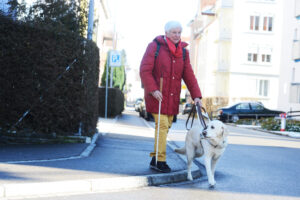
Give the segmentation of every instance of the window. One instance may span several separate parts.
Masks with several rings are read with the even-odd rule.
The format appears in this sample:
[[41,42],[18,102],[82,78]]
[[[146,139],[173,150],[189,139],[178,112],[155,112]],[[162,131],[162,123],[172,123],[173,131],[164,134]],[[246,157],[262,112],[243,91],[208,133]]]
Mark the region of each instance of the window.
[[259,21],[260,19],[259,18],[261,17],[257,16],[250,16],[250,30],[253,30],[258,31],[259,29]]
[[273,32],[274,19],[273,14],[254,13],[253,13],[252,16],[250,13],[250,21],[249,30],[251,31],[272,32]]
[[264,108],[261,104],[255,103],[251,103],[252,110],[263,110]]
[[264,17],[263,20],[263,31],[271,31],[269,32],[273,31],[273,17]]
[[267,97],[269,92],[269,80],[257,80],[257,95],[260,96]]
[[271,61],[271,55],[265,54],[261,54],[261,62],[264,63],[270,63]]
[[248,53],[248,61],[251,62],[257,62],[257,60],[258,54],[256,53]]
[[250,110],[250,107],[248,103],[242,103],[238,105],[237,104],[236,109],[238,110],[245,109],[243,110],[247,109]]
[[249,64],[270,65],[272,61],[272,45],[266,44],[259,44],[251,43],[253,44],[249,44],[246,54],[247,56],[246,60],[248,63]]

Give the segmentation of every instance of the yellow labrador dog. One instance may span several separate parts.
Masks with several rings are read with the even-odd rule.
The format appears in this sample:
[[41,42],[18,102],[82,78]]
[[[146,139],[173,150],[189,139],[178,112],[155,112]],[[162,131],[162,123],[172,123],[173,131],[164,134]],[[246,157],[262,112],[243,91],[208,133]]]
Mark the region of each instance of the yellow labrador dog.
[[203,127],[198,124],[193,126],[188,132],[186,136],[185,142],[185,146],[179,149],[175,149],[175,152],[186,155],[187,159],[187,180],[193,180],[191,172],[191,168],[193,160],[197,157],[205,156],[204,157],[206,170],[208,178],[208,182],[212,188],[216,183],[214,176],[216,164],[218,160],[224,152],[227,145],[227,139],[228,131],[225,125],[221,121],[217,120],[212,120],[207,124],[207,129],[203,130]]

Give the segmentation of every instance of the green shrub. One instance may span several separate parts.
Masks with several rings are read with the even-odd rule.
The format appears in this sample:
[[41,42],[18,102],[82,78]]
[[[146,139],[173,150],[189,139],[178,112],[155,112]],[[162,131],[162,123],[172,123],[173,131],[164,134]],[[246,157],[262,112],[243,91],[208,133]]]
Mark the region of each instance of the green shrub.
[[[57,33],[10,20],[3,16],[0,16],[0,83],[1,87],[0,94],[0,126],[2,130],[9,129],[15,124],[26,111],[31,111],[14,129],[21,130],[27,129],[36,132],[50,134],[54,132],[59,135],[70,135],[78,132],[81,123],[82,135],[90,136],[95,133],[98,116],[98,90],[99,68],[99,51],[95,43],[88,40],[84,46],[85,39],[71,32],[63,32]],[[85,48],[85,55],[82,54]],[[69,65],[74,62],[72,66]],[[70,66],[69,71],[67,67]]]
[[[280,131],[281,127],[281,121],[282,120],[278,119],[269,118],[264,120],[261,123],[261,127],[264,129],[269,130]],[[287,131],[296,132],[300,132],[300,123],[299,121],[291,120],[287,119],[286,121],[286,125],[285,130]]]
[[[108,88],[107,107],[107,117],[112,118],[122,113],[124,109],[124,101],[125,101],[123,92],[120,89],[116,88]],[[106,91],[105,87],[100,87],[99,90],[99,116],[104,117],[105,117],[105,99]]]
[[[268,130],[276,131],[280,131],[281,127],[281,119],[267,118],[263,118],[258,120],[252,119],[241,119],[236,122],[236,124],[251,125],[261,125],[261,128]],[[293,120],[287,119],[286,122],[286,126],[285,130],[287,131],[296,132],[300,132],[300,121]]]
[[278,131],[280,130],[281,123],[280,120],[276,120],[273,118],[268,118],[261,120],[261,122],[260,123],[262,128],[267,130],[271,130]]

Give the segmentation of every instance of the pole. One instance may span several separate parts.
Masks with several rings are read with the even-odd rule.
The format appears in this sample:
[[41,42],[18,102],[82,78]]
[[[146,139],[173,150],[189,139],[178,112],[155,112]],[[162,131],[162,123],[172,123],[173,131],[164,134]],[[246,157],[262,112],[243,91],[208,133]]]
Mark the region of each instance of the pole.
[[88,22],[88,29],[87,38],[88,40],[92,40],[93,31],[94,15],[94,0],[90,0],[89,3],[89,7]]
[[[161,101],[159,101],[159,108],[158,115],[157,132],[156,136],[157,134],[156,145],[156,167],[157,165],[158,158],[158,154],[159,138],[160,122],[161,106]],[[161,76],[160,81],[160,92],[162,93],[163,82],[163,78]]]
[[[82,113],[80,113],[80,120],[78,134],[80,137],[82,134]],[[84,70],[83,68],[82,75],[82,77],[81,84],[84,91],[84,85],[83,87],[84,79],[84,72],[85,74]],[[84,47],[83,52],[83,56],[85,56],[85,50],[86,44],[86,40],[84,40],[83,43]]]
[[110,69],[111,72],[110,77],[110,88],[112,88],[113,80],[113,67],[110,67],[111,71]]
[[107,106],[108,92],[108,69],[109,65],[108,64],[109,61],[107,59],[106,68],[106,86],[105,101],[105,119],[107,119]]

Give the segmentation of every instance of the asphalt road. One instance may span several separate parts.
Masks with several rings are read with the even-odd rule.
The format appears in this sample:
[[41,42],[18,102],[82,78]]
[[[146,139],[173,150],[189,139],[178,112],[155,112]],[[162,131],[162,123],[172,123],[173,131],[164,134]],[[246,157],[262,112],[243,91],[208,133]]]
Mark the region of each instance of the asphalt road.
[[[206,175],[191,182],[187,182],[156,187],[150,187],[127,191],[120,191],[109,193],[101,193],[93,194],[53,197],[33,198],[43,200],[60,200],[64,199],[81,200],[87,199],[91,200],[102,199],[107,199],[111,200],[116,199],[152,199],[170,199],[174,200],[181,199],[210,199],[208,200],[241,199],[245,200],[250,199],[279,200],[300,199],[300,139],[295,139],[252,130],[228,125],[230,132],[228,147],[217,165],[216,172],[216,178],[217,184],[214,189],[209,189]],[[169,135],[169,140],[175,141],[178,146],[184,146],[185,128],[185,121],[181,118],[173,125],[172,130]],[[134,111],[126,111],[120,119],[122,124],[127,124],[138,123],[142,127],[141,121],[138,116]],[[155,125],[151,121],[150,126]],[[137,129],[137,135],[139,130]]]
[[[300,166],[300,140],[258,131],[228,125],[230,133],[229,140],[229,144],[223,156],[217,165],[216,176],[217,185],[214,191],[222,192],[267,195],[272,195],[284,197],[300,197],[300,176],[299,172]],[[205,190],[208,188],[207,177],[205,176],[195,182],[170,186],[180,188],[193,188]],[[179,131],[182,126],[180,121],[174,128],[176,133],[170,136],[170,140],[175,140],[178,145],[183,146],[183,142],[184,134]]]

